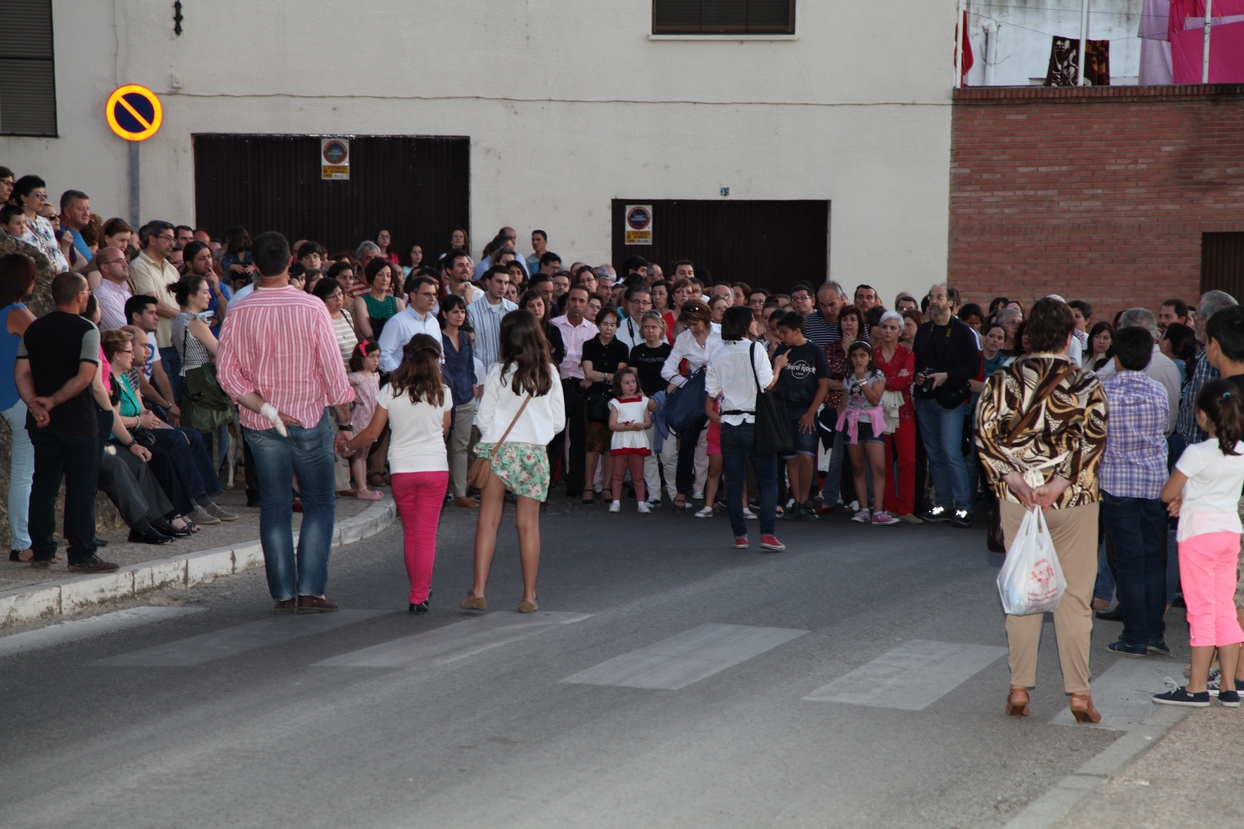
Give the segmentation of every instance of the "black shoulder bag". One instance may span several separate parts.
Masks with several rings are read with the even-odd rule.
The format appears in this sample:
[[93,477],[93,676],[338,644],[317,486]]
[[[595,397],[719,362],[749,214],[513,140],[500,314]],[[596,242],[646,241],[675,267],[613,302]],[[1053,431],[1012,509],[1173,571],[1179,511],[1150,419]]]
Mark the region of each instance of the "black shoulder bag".
[[784,401],[778,392],[765,392],[760,385],[754,362],[754,351],[757,345],[753,343],[749,349],[749,360],[756,386],[755,419],[753,453],[759,456],[766,456],[778,454],[787,454],[793,451],[794,447],[790,421],[787,415]]

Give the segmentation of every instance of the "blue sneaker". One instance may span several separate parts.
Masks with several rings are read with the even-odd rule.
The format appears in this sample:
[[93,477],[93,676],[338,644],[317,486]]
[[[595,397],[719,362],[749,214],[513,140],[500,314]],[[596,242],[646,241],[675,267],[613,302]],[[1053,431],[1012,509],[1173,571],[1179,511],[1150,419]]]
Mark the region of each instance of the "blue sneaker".
[[1152,642],[1147,645],[1147,649],[1149,653],[1153,653],[1162,656],[1167,657],[1171,656],[1171,651],[1164,641],[1160,640],[1156,642]]
[[1127,643],[1120,639],[1107,645],[1107,648],[1110,652],[1126,656],[1139,658],[1147,656],[1149,648],[1144,645],[1132,645]]
[[1223,706],[1236,708],[1240,707],[1241,703],[1239,692],[1236,690],[1221,690],[1218,695],[1218,700]]
[[1210,697],[1208,691],[1193,693],[1188,692],[1185,686],[1151,697],[1154,703],[1169,705],[1175,705],[1191,707],[1208,707],[1210,703]]

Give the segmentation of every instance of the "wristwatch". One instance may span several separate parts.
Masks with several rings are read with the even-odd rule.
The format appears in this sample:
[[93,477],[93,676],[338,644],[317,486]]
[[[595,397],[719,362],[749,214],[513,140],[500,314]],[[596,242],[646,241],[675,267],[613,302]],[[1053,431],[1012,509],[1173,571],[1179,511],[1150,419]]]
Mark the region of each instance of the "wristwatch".
[[352,424],[340,424],[336,427],[338,431],[354,431],[354,428]]

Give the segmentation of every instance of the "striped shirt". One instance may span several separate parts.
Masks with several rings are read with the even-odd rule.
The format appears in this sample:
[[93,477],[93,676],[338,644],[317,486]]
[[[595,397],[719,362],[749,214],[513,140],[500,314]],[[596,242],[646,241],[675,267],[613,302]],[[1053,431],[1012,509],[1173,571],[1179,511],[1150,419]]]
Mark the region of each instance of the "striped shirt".
[[490,303],[488,295],[486,294],[468,306],[468,318],[475,334],[474,353],[482,362],[486,371],[500,359],[500,320],[508,313],[518,309],[514,302],[503,298],[496,307]]
[[[321,421],[326,406],[350,403],[356,397],[348,382],[332,321],[323,301],[295,288],[287,286],[280,288],[258,288],[243,300],[232,302],[222,328],[217,358],[218,379],[223,389],[235,400],[249,392],[257,392],[281,412],[299,420],[305,428],[312,428]],[[273,428],[269,420],[242,406],[240,412],[241,424],[248,429],[265,430]]]
[[1203,442],[1209,435],[1198,426],[1196,419],[1196,400],[1202,387],[1211,380],[1220,378],[1220,373],[1210,365],[1205,349],[1201,348],[1198,352],[1195,367],[1191,377],[1187,380],[1183,390],[1182,399],[1177,420],[1177,430],[1187,445]]

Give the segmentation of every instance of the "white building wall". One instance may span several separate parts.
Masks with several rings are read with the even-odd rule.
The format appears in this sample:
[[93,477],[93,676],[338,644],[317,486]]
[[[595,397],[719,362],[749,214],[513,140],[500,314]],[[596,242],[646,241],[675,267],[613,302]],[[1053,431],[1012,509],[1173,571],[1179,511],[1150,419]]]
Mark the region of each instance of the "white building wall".
[[[799,0],[795,38],[651,39],[651,0],[362,0],[346,5],[326,0],[259,3],[228,0],[185,4],[184,33],[174,37],[171,4],[134,0],[55,1],[59,138],[0,137],[0,164],[44,176],[53,194],[74,187],[90,193],[95,212],[128,217],[128,146],[110,133],[102,112],[108,94],[122,83],[141,83],[161,94],[165,118],[159,135],[142,144],[141,216],[194,224],[193,134],[199,132],[462,135],[471,137],[471,222],[476,249],[506,223],[518,228],[521,248],[530,228],[543,227],[563,260],[608,261],[611,249],[609,201],[614,198],[707,199],[728,185],[732,199],[830,199],[831,276],[847,283],[872,282],[888,300],[901,288],[915,290],[946,276],[953,0],[876,0],[866,5]],[[824,274],[790,274],[794,278],[821,279]]]

